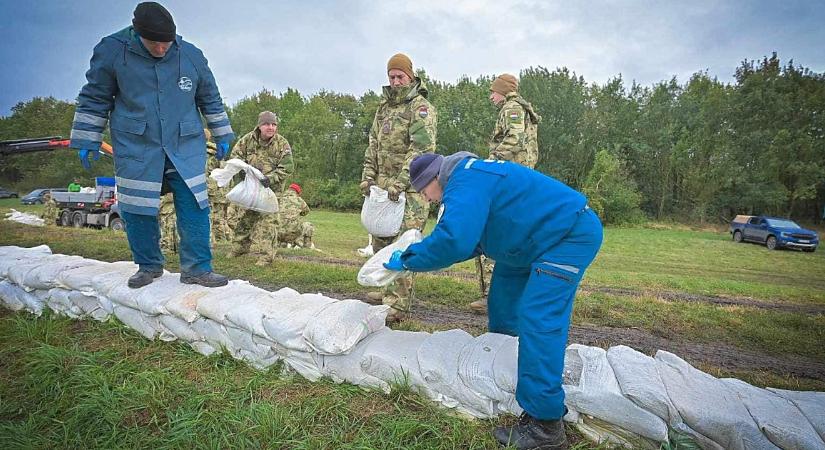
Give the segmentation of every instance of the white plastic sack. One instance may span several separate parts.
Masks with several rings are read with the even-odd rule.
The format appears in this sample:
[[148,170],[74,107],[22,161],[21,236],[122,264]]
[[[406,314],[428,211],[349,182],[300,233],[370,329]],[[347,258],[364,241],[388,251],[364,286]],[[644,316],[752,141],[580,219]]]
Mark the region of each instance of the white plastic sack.
[[277,213],[279,208],[276,195],[272,190],[263,186],[259,180],[264,176],[258,169],[237,158],[233,158],[227,161],[222,168],[213,169],[210,175],[220,187],[225,187],[240,170],[245,172],[244,180],[231,189],[226,198],[231,202],[243,208],[265,213]]
[[304,329],[303,336],[309,346],[318,353],[326,355],[336,355],[348,353],[360,341],[368,335],[384,327],[386,317],[390,309],[388,305],[373,306],[357,300],[344,300],[331,303],[319,311]]
[[758,388],[738,379],[720,379],[737,394],[759,427],[769,440],[780,448],[793,449],[808,449],[825,450],[825,444],[807,419],[797,407],[790,401],[765,389]]
[[59,255],[50,255],[49,257],[39,258],[20,262],[8,270],[8,278],[23,288],[28,291],[39,289],[47,290],[52,288],[57,287],[55,280],[58,274],[65,270],[91,265],[100,264],[96,261],[87,259],[79,256]]
[[657,367],[671,400],[686,424],[698,432],[716,442],[723,448],[731,450],[758,449],[772,449],[776,448],[761,432],[737,394],[720,380],[695,368],[674,354],[660,350],[656,354]]
[[[508,394],[513,394],[504,391],[497,385],[494,364],[495,359],[502,348],[509,342],[516,341],[517,337],[494,333],[485,333],[475,339],[464,348],[459,358],[459,374],[464,384],[475,392],[489,398],[500,402],[508,400]],[[511,367],[511,371],[517,367]]]
[[372,235],[367,235],[369,236],[368,245],[363,248],[360,248],[356,250],[356,252],[359,256],[367,258],[372,256],[374,255],[374,251],[372,243],[373,239]]
[[323,365],[323,356],[317,354],[312,352],[305,352],[277,347],[278,355],[283,359],[287,366],[305,378],[311,381],[317,381],[323,376],[320,369]]
[[404,251],[411,245],[421,241],[423,237],[420,231],[416,229],[405,231],[396,241],[380,250],[366,262],[358,272],[357,279],[362,286],[373,287],[387,286],[401,276],[409,276],[409,271],[391,271],[383,267],[383,263],[387,262],[396,250]]
[[323,308],[337,301],[319,294],[302,294],[298,297],[282,297],[279,301],[273,302],[269,311],[263,321],[263,327],[271,340],[288,349],[303,352],[311,352],[312,348],[307,343],[303,333],[307,326]]
[[474,337],[465,331],[455,329],[453,330],[435,332],[426,339],[417,350],[417,357],[421,374],[427,384],[434,390],[442,395],[441,404],[450,408],[455,408],[474,417],[485,418],[495,415],[495,408],[492,400],[473,391],[463,383],[459,375],[459,357],[474,341]]
[[84,315],[83,310],[72,302],[69,297],[74,292],[59,288],[54,288],[48,291],[48,296],[46,299],[46,306],[59,315],[67,316],[67,317],[75,319],[79,318]]
[[418,350],[422,343],[429,337],[429,333],[389,330],[376,337],[365,350],[360,364],[365,372],[390,384],[396,383],[401,384],[407,383],[415,390],[419,391],[431,399],[439,400],[438,394],[431,390],[421,374],[418,358]]
[[241,307],[247,303],[263,296],[268,296],[269,292],[252,285],[249,282],[240,280],[231,280],[228,285],[216,288],[210,288],[204,296],[200,297],[197,303],[197,311],[200,315],[225,325],[227,321],[226,316],[228,312],[237,307]]
[[139,310],[149,315],[169,314],[164,306],[173,299],[182,298],[191,293],[207,292],[209,288],[194,284],[185,284],[180,282],[180,274],[167,273],[147,285],[136,289],[130,287],[126,284],[119,284],[108,292],[107,298],[113,302]]
[[654,414],[638,406],[623,396],[613,371],[607,360],[605,349],[573,344],[568,346],[565,353],[564,388],[566,396],[566,403],[579,412],[588,414],[609,423],[657,442],[666,442],[668,438],[667,424]]
[[387,191],[374,185],[370,187],[370,194],[364,201],[361,212],[361,221],[363,226],[371,235],[379,237],[390,237],[398,234],[403,221],[406,198],[405,193],[400,193],[398,201],[393,201],[389,199],[389,195]]
[[793,402],[800,410],[816,430],[822,439],[825,441],[825,392],[804,392],[794,391],[772,388],[767,389]]
[[205,317],[201,317],[191,323],[191,327],[203,341],[207,342],[210,346],[216,349],[227,349],[232,355],[234,351],[234,344],[228,335],[224,326],[218,322],[209,319]]
[[145,320],[145,318],[138,309],[131,308],[117,304],[114,304],[114,315],[123,323],[148,339],[153,340],[158,336],[158,332],[157,328],[153,326]]
[[324,376],[329,376],[334,382],[339,383],[347,382],[364,387],[380,389],[386,393],[390,393],[390,388],[388,383],[365,372],[361,365],[364,353],[374,340],[378,339],[380,335],[390,332],[390,329],[385,327],[369,335],[357,344],[348,354],[323,356],[322,361],[321,371]]
[[190,292],[180,297],[176,297],[168,301],[165,305],[167,312],[173,316],[190,324],[202,316],[197,311],[197,306],[200,299],[209,294],[209,288],[205,288],[207,289]]
[[161,315],[158,319],[165,329],[182,341],[190,343],[202,340],[192,327],[190,323],[172,315]]
[[2,251],[0,254],[0,279],[7,278],[9,269],[22,262],[28,262],[38,260],[42,260],[52,255],[50,248],[44,244],[40,246],[31,248],[26,248],[14,246],[8,246],[0,247]]
[[[55,280],[57,286],[69,290],[78,291],[88,295],[97,295],[106,296],[108,291],[117,284],[125,284],[129,277],[138,271],[138,265],[128,261],[122,261],[120,262],[95,264],[65,270],[59,273]],[[104,289],[98,292],[98,288]],[[97,284],[93,283],[96,279]]]
[[5,220],[12,221],[28,225],[39,226],[44,226],[44,220],[32,214],[23,212],[16,211],[15,209],[11,209],[11,212],[4,215],[6,216]]
[[20,295],[29,293],[27,293],[17,285],[6,280],[0,280],[0,302],[7,308],[13,311],[17,311],[22,310],[25,306],[24,302],[19,299]]

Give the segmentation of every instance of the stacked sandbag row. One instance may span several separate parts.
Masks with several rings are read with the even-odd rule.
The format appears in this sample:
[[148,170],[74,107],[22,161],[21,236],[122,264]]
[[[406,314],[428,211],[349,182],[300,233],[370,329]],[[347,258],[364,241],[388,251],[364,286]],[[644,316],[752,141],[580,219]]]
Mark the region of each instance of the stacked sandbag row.
[[[213,289],[179,283],[179,275],[168,273],[141,289],[128,289],[126,280],[137,268],[130,262],[107,263],[71,256],[52,254],[46,246],[32,248],[0,247],[0,303],[14,310],[24,309],[39,315],[45,306],[68,317],[107,320],[111,314],[149,339],[183,340],[205,356],[222,349],[258,368],[265,368],[280,360],[311,381],[323,377],[387,391],[395,383],[408,385],[443,405],[475,417],[492,417],[502,413],[518,414],[522,411],[515,400],[517,374],[518,338],[491,333],[475,337],[460,329],[430,333],[391,330],[383,325],[388,307],[367,305],[356,300],[337,300],[318,294],[301,294],[287,287],[271,293],[243,281],[233,281],[227,286]],[[569,413],[565,418],[596,441],[609,440],[622,445],[645,446],[668,441],[668,430],[679,431],[708,449],[781,448],[825,449],[825,393],[764,390],[735,379],[718,379],[696,369],[674,355],[661,351],[653,358],[623,346],[603,349],[572,344],[567,348],[564,382]]]
[[41,218],[32,214],[18,211],[14,209],[11,209],[11,212],[5,214],[5,220],[12,221],[28,225],[39,226],[45,226],[45,221]]

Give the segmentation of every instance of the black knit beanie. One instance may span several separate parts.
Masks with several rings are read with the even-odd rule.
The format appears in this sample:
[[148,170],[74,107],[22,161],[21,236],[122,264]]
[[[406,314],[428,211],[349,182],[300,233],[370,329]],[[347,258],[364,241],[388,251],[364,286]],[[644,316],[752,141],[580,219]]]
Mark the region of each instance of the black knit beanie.
[[163,6],[156,2],[143,2],[138,4],[134,12],[133,26],[138,35],[150,41],[163,42],[170,42],[175,40],[176,36],[176,26],[170,13]]

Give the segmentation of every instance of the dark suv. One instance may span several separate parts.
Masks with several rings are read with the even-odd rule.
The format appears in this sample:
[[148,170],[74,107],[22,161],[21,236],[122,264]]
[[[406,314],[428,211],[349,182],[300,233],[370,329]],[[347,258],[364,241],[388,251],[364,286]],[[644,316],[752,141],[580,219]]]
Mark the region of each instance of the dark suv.
[[44,198],[46,194],[53,191],[58,192],[64,192],[68,190],[65,188],[47,188],[43,189],[36,189],[31,192],[22,198],[20,203],[28,205],[39,204],[44,204]]

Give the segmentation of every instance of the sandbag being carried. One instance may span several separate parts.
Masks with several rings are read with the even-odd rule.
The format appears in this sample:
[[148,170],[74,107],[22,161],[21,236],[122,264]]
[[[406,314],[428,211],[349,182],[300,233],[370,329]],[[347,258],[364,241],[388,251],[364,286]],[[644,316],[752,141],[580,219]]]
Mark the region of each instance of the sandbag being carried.
[[405,251],[408,246],[421,241],[423,237],[420,231],[416,229],[412,229],[405,232],[394,242],[380,250],[367,261],[358,272],[357,279],[362,286],[375,287],[387,286],[401,276],[409,276],[409,271],[397,271],[387,270],[382,264],[390,260],[391,254],[397,250]]
[[226,198],[231,202],[245,209],[249,209],[263,213],[275,213],[279,210],[276,194],[270,189],[263,186],[259,180],[264,176],[258,169],[237,158],[227,160],[222,168],[217,168],[212,170],[210,177],[217,181],[218,186],[223,187],[229,184],[233,177],[241,171],[245,172],[244,180],[231,189]]
[[370,195],[364,199],[364,201],[361,212],[361,223],[370,235],[380,237],[390,237],[398,234],[403,221],[406,201],[406,197],[405,193],[400,193],[398,201],[393,201],[389,199],[389,195],[387,191],[374,185],[370,187]]

